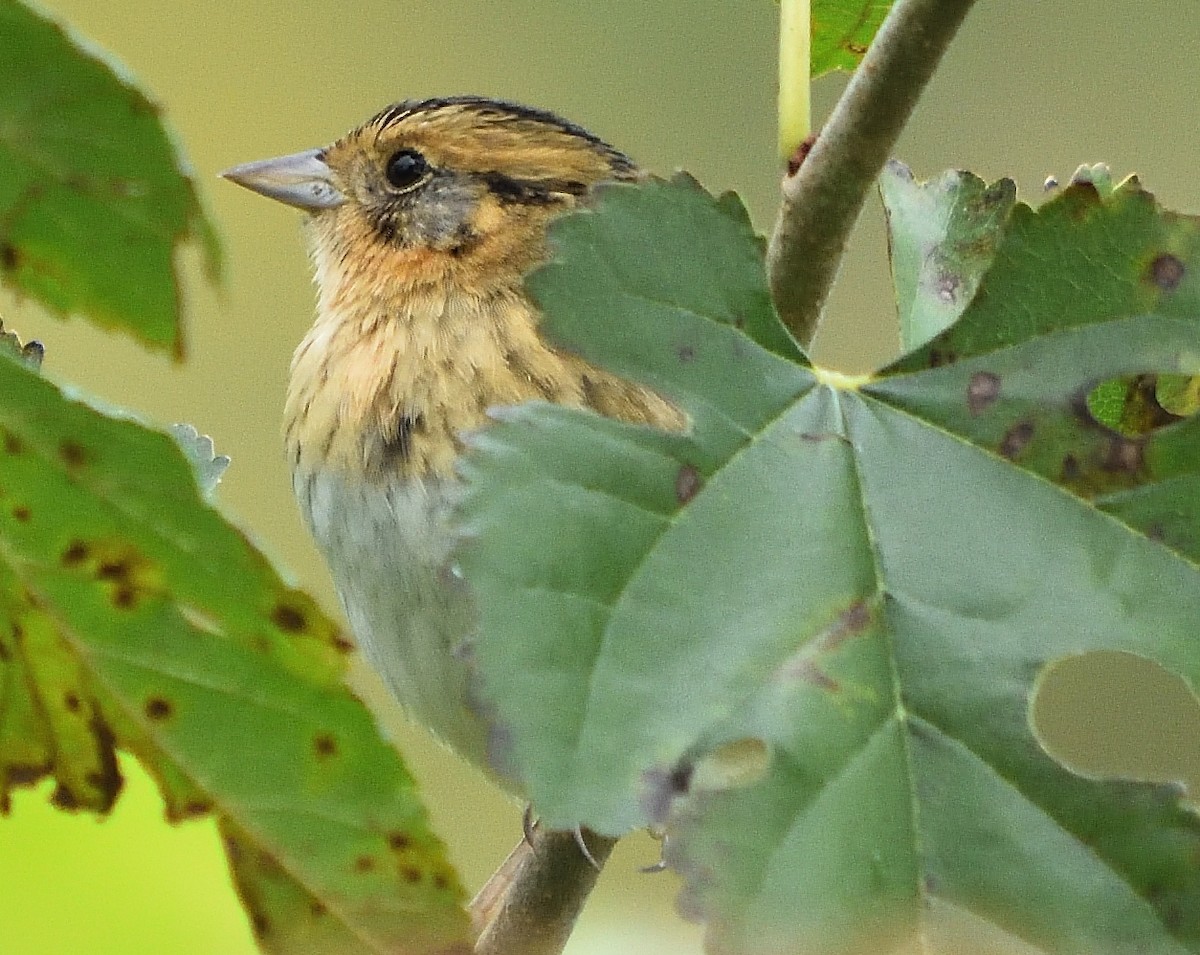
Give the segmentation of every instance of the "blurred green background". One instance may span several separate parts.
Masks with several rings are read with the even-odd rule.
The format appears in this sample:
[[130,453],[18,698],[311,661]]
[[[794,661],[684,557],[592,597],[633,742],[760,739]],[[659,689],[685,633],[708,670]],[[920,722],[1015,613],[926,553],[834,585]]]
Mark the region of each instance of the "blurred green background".
[[[183,143],[226,244],[226,282],[219,291],[205,283],[194,249],[180,254],[189,358],[181,367],[77,321],[63,324],[0,292],[0,311],[8,325],[47,344],[47,373],[159,423],[192,421],[234,459],[220,495],[224,506],[296,579],[336,610],[331,587],[295,511],[280,449],[279,416],[289,356],[312,314],[312,288],[295,213],[215,179],[226,165],[323,144],[395,99],[462,92],[501,96],[551,108],[585,125],[661,173],[685,166],[712,190],[739,190],[762,231],[771,226],[777,185],[774,119],[775,5],[770,0],[608,1],[331,0],[226,4],[187,0],[48,0],[53,11],[126,63],[161,103]],[[1133,170],[1170,207],[1200,212],[1197,5],[1169,0],[1112,0],[1100,7],[1082,0],[980,1],[897,150],[922,178],[956,165],[988,178],[1016,177],[1026,199],[1037,204],[1047,174],[1065,180],[1079,162],[1108,161],[1119,176]],[[48,787],[17,794],[11,818],[0,820],[0,928],[5,955],[252,955],[254,944],[229,885],[212,825],[165,826],[153,786],[127,761],[128,790],[111,818],[102,822],[55,813],[47,805]],[[1200,781],[1200,710],[1182,683],[1131,657],[1111,654],[1063,664],[1047,677],[1035,716],[1054,753],[1082,770]],[[423,786],[437,827],[472,892],[518,837],[520,810],[393,713],[386,720]],[[658,856],[655,844],[639,835],[618,850],[569,950],[573,954],[699,952],[700,930],[673,916],[674,876],[636,873]],[[867,370],[897,350],[880,212],[874,204],[859,229],[816,348],[817,360],[844,370]],[[845,80],[830,77],[817,84],[816,115],[824,116]]]

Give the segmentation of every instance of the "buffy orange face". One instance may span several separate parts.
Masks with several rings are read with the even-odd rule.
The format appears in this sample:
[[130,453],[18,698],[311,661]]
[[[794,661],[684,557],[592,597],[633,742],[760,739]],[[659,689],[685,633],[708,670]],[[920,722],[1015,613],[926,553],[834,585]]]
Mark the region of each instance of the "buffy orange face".
[[475,97],[395,104],[325,148],[236,167],[225,176],[260,193],[306,210],[320,296],[316,323],[296,354],[286,414],[288,448],[294,467],[363,471],[368,480],[451,474],[461,432],[484,424],[486,408],[535,398],[582,406],[634,422],[677,421],[678,415],[657,397],[551,348],[537,333],[537,316],[523,292],[523,276],[545,257],[545,228],[553,216],[586,200],[596,182],[639,178],[635,165],[625,156],[582,129],[544,112]]

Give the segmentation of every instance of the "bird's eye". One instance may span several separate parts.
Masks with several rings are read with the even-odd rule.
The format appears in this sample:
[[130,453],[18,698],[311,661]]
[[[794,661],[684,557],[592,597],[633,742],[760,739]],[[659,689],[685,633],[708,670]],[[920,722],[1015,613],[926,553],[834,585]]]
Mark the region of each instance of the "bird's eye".
[[390,156],[385,169],[385,174],[388,182],[394,187],[402,190],[410,188],[418,184],[427,175],[429,168],[428,163],[420,153],[413,150],[402,150]]

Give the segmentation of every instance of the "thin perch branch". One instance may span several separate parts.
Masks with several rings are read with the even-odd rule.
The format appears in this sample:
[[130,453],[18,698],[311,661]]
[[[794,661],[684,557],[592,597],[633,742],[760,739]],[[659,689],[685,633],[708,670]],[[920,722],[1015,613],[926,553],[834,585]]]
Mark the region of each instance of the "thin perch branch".
[[[536,829],[528,842],[522,841],[480,891],[469,907],[479,935],[474,955],[559,955],[565,946],[584,903],[599,877],[599,870],[583,855],[573,832],[552,832]],[[584,830],[583,837],[594,859],[602,867],[617,841]]]
[[767,257],[772,294],[780,317],[807,348],[815,334],[821,311],[835,277],[848,238],[866,198],[927,83],[974,0],[897,0],[830,118],[798,170],[783,180],[783,200]]

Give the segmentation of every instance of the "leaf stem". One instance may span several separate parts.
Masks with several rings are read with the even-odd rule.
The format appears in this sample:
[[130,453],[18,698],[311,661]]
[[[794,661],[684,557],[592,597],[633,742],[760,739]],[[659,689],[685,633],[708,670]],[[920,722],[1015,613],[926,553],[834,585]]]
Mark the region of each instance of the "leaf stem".
[[781,318],[805,348],[811,343],[850,234],[868,193],[939,61],[975,0],[897,0],[807,157],[783,181],[781,207],[768,252],[768,266],[772,295]]
[[811,133],[811,35],[810,0],[780,0],[778,122],[780,158],[785,163]]
[[[472,901],[470,911],[478,933],[474,955],[559,955],[565,946],[584,903],[597,881],[599,870],[583,855],[573,832],[550,832],[538,828],[532,833],[530,839],[517,845]],[[583,830],[583,836],[594,859],[602,867],[617,841]]]

